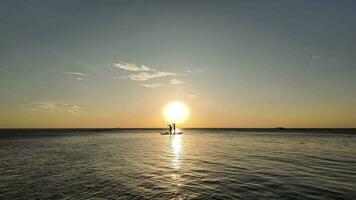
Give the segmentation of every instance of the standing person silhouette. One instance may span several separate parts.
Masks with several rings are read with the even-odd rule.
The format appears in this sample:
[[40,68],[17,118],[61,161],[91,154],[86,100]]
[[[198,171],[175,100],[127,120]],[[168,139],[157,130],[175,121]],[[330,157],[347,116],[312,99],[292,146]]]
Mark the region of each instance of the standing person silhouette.
[[169,126],[169,133],[172,134],[172,126],[171,125],[167,125]]
[[176,126],[174,122],[173,125],[174,134],[176,134]]

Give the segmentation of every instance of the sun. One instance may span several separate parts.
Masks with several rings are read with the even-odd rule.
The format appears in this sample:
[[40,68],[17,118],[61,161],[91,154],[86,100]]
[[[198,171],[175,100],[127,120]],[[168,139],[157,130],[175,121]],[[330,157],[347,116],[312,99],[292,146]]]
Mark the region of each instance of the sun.
[[163,115],[167,122],[171,123],[175,123],[180,124],[184,122],[188,119],[189,115],[189,110],[187,106],[183,103],[178,101],[176,101],[168,104],[164,109]]

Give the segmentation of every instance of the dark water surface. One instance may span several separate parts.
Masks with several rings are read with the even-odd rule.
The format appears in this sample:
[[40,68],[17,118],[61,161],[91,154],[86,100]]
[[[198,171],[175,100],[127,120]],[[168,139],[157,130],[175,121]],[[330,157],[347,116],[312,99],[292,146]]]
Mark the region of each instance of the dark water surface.
[[52,137],[50,133],[37,135],[32,133],[14,137],[0,136],[0,199],[356,199],[356,134],[332,134],[296,132],[292,133],[274,132],[252,132],[205,130],[186,130],[182,136],[161,136],[156,130],[117,131],[77,133],[73,132],[57,133]]

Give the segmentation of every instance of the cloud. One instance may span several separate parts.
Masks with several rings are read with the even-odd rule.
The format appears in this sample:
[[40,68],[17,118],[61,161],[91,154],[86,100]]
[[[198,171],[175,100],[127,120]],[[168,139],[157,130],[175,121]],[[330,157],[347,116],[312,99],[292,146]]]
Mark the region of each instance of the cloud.
[[204,72],[203,71],[203,69],[196,69],[192,70],[188,69],[190,70],[186,70],[186,73],[191,74],[196,74]]
[[95,72],[97,72],[95,68],[85,62],[81,61],[76,59],[75,61],[74,59],[74,63],[89,70],[91,72],[95,74],[97,73]]
[[70,75],[72,75],[76,78],[75,79],[80,81],[83,80],[88,79],[89,75],[85,73],[79,72],[63,72]]
[[162,84],[155,83],[153,84],[141,84],[141,86],[148,88],[156,88],[162,86]]
[[79,76],[88,76],[88,74],[80,72],[64,72],[67,74]]
[[180,74],[169,72],[163,72],[151,73],[144,72],[137,74],[133,74],[126,76],[130,79],[134,81],[144,81],[155,78],[170,76],[177,76]]
[[33,102],[29,104],[26,105],[29,106],[30,106],[33,111],[59,111],[64,112],[77,113],[75,114],[82,112],[82,108],[83,109],[80,105],[74,104],[63,103],[55,102]]
[[155,70],[148,67],[144,65],[138,66],[136,64],[132,63],[127,63],[121,62],[119,63],[113,63],[114,66],[121,69],[131,71],[155,71]]
[[175,85],[183,84],[184,82],[184,81],[176,79],[171,79],[170,82],[170,84]]
[[[183,76],[188,74],[180,74],[172,72],[162,71],[151,68],[144,65],[139,66],[133,63],[129,63],[121,62],[119,63],[112,63],[111,67],[114,67],[128,71],[139,72],[135,74],[131,74],[119,77],[120,78],[123,79],[128,79],[132,81],[141,81],[139,82],[146,81],[152,79],[160,78],[170,76]],[[151,84],[141,84],[142,87],[151,88],[155,88],[163,86],[162,84],[158,83],[155,83]],[[175,79],[170,79],[170,84],[176,85],[184,83],[183,81]],[[117,79],[118,77],[114,77],[114,79]]]

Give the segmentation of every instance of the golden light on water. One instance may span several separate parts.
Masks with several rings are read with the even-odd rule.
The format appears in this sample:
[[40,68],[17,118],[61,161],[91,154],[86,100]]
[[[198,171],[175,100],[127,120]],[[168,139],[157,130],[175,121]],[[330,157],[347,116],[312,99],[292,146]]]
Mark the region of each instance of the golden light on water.
[[178,101],[176,101],[168,104],[164,109],[163,115],[164,115],[166,121],[170,123],[175,123],[179,124],[185,122],[189,117],[189,110],[187,106],[183,103]]
[[[172,135],[170,138],[171,142],[172,158],[172,167],[174,170],[172,174],[171,175],[172,178],[174,183],[175,183],[176,187],[175,186],[176,191],[179,191],[180,186],[182,186],[182,184],[181,173],[179,173],[181,166],[182,155],[183,147],[183,139],[181,135]],[[180,199],[182,198],[177,198]]]
[[171,145],[172,145],[173,152],[175,156],[179,156],[181,149],[181,136],[179,135],[174,135],[172,141]]
[[180,165],[180,160],[182,144],[181,135],[173,135],[171,139],[171,144],[173,156],[172,164],[175,169],[179,169]]

